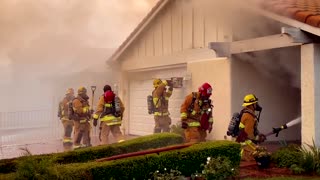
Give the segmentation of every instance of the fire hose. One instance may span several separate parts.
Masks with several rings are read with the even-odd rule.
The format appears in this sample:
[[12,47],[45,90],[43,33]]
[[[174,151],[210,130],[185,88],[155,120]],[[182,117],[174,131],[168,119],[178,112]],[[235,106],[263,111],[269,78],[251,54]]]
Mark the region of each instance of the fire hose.
[[[299,118],[296,118],[281,126],[282,127],[273,128],[273,130],[263,136],[267,137],[270,136],[274,134],[275,134],[277,138],[279,133],[279,132],[283,130],[298,124],[301,123],[301,117],[297,117]],[[252,142],[250,141],[246,141],[241,145],[247,145],[254,150],[257,148],[252,144]]]

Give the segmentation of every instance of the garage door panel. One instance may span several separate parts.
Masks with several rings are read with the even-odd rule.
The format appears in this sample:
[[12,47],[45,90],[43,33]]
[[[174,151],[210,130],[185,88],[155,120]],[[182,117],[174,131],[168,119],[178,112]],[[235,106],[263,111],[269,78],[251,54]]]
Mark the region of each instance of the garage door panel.
[[[153,78],[169,79],[169,77],[180,77],[186,75],[186,68],[179,68],[177,69],[168,70],[162,71],[155,71],[144,73],[142,77],[146,78],[149,77],[151,78],[147,80],[131,80],[129,89],[130,93],[130,97],[129,130],[129,134],[140,135],[145,135],[153,133],[154,124],[154,120],[153,115],[148,115],[147,104],[147,96],[152,94],[153,88]],[[185,88],[181,88],[177,89],[175,88],[169,102],[169,111],[171,115],[172,123],[174,124],[180,120],[180,107],[186,95]]]

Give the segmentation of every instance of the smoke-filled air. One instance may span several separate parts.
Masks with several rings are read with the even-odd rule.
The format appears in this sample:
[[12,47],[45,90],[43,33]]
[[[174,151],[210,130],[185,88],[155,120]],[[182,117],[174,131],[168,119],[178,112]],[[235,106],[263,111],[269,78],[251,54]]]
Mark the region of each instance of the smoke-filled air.
[[[156,0],[46,0],[0,0],[0,94],[1,98],[0,135],[0,141],[3,148],[16,144],[22,144],[31,139],[36,142],[42,142],[57,136],[61,137],[61,131],[52,130],[61,126],[57,119],[56,113],[58,101],[64,97],[66,89],[70,87],[76,90],[80,86],[86,86],[89,91],[92,84],[97,86],[97,96],[101,94],[104,83],[116,83],[116,76],[106,64],[106,60],[125,39],[156,3]],[[12,156],[3,152],[0,158]]]

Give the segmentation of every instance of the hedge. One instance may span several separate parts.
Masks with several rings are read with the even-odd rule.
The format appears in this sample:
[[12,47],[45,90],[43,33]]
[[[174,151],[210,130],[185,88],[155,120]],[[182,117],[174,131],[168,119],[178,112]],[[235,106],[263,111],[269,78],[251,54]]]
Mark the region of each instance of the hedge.
[[298,148],[300,146],[292,144],[286,147],[283,147],[274,152],[271,157],[272,161],[276,164],[277,167],[287,167],[287,168],[291,167],[291,165],[295,164],[299,164],[300,160],[302,159],[298,158],[302,156],[302,155]]
[[216,141],[210,142],[196,144],[188,148],[155,154],[144,155],[111,161],[101,162],[75,163],[76,164],[61,165],[58,169],[59,175],[61,179],[117,179],[121,180],[130,179],[146,179],[150,178],[150,172],[154,172],[157,170],[162,170],[165,168],[169,170],[173,169],[181,171],[184,176],[189,176],[197,171],[202,172],[201,164],[205,164],[207,160],[207,157],[215,157],[224,156],[230,159],[233,167],[238,167],[240,163],[240,145],[241,144],[229,141]]
[[[126,153],[135,152],[142,150],[152,149],[172,145],[179,144],[183,143],[183,138],[179,135],[172,133],[160,133],[158,134],[148,135],[125,141],[121,143],[85,148],[67,152],[39,155],[34,155],[35,160],[40,160],[44,158],[53,158],[55,163],[61,164],[76,163],[86,162],[94,160],[99,158],[108,157],[112,156]],[[18,157],[20,158],[8,159],[0,160],[0,173],[6,173],[15,172],[16,168],[18,162],[24,159],[24,157]]]

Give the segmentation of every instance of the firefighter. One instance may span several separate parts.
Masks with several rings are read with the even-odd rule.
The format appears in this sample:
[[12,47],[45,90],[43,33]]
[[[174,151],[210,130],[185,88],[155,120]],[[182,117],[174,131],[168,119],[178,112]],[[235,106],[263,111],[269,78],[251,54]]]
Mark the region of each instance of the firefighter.
[[[155,122],[154,133],[169,132],[170,132],[170,128],[171,122],[170,114],[168,110],[169,102],[169,98],[171,97],[173,90],[173,86],[171,81],[163,80],[159,79],[155,79],[153,82],[154,89],[152,93],[153,102],[155,109],[154,114],[153,112]],[[167,91],[166,87],[169,86],[168,90]]]
[[98,121],[99,118],[100,120],[100,128],[99,138],[101,142],[101,144],[109,144],[108,137],[110,133],[111,132],[114,137],[117,141],[118,142],[122,142],[124,141],[124,137],[122,133],[121,132],[120,127],[122,123],[122,119],[123,113],[125,109],[122,102],[118,96],[114,93],[109,85],[105,85],[103,89],[104,90],[104,94],[99,98],[99,101],[97,105],[97,109],[93,116],[93,125],[97,127]]
[[72,88],[68,88],[66,92],[65,96],[61,102],[59,103],[58,116],[60,119],[62,123],[64,128],[63,145],[65,151],[70,150],[72,146],[72,140],[71,136],[73,129],[73,123],[72,119],[69,118],[68,113],[68,103],[73,102],[71,101],[75,98],[74,95],[74,89]]
[[251,157],[251,153],[255,150],[256,144],[264,142],[266,140],[266,136],[263,134],[259,133],[258,128],[258,124],[260,115],[256,116],[256,111],[260,114],[261,110],[262,112],[262,107],[260,106],[258,102],[258,98],[253,94],[249,94],[244,97],[244,101],[242,105],[244,107],[242,111],[243,114],[242,114],[239,126],[239,134],[237,138],[236,139],[237,142],[241,143],[243,147],[241,152],[242,154],[242,159],[244,160],[248,160],[249,161],[254,159]]
[[211,102],[210,97],[212,93],[212,88],[210,84],[206,83],[199,87],[198,92],[193,92],[187,96],[181,106],[181,115],[182,127],[185,133],[186,142],[201,142],[205,141],[207,134],[207,130],[210,134],[212,130],[213,121],[212,112],[212,106]]
[[[89,131],[90,129],[90,121],[91,113],[88,99],[87,90],[85,87],[80,87],[78,90],[78,94],[76,98],[73,101],[74,121],[75,132],[74,143],[74,149],[76,149],[82,147],[86,147],[91,146]],[[82,141],[83,144],[81,144],[81,139]]]

